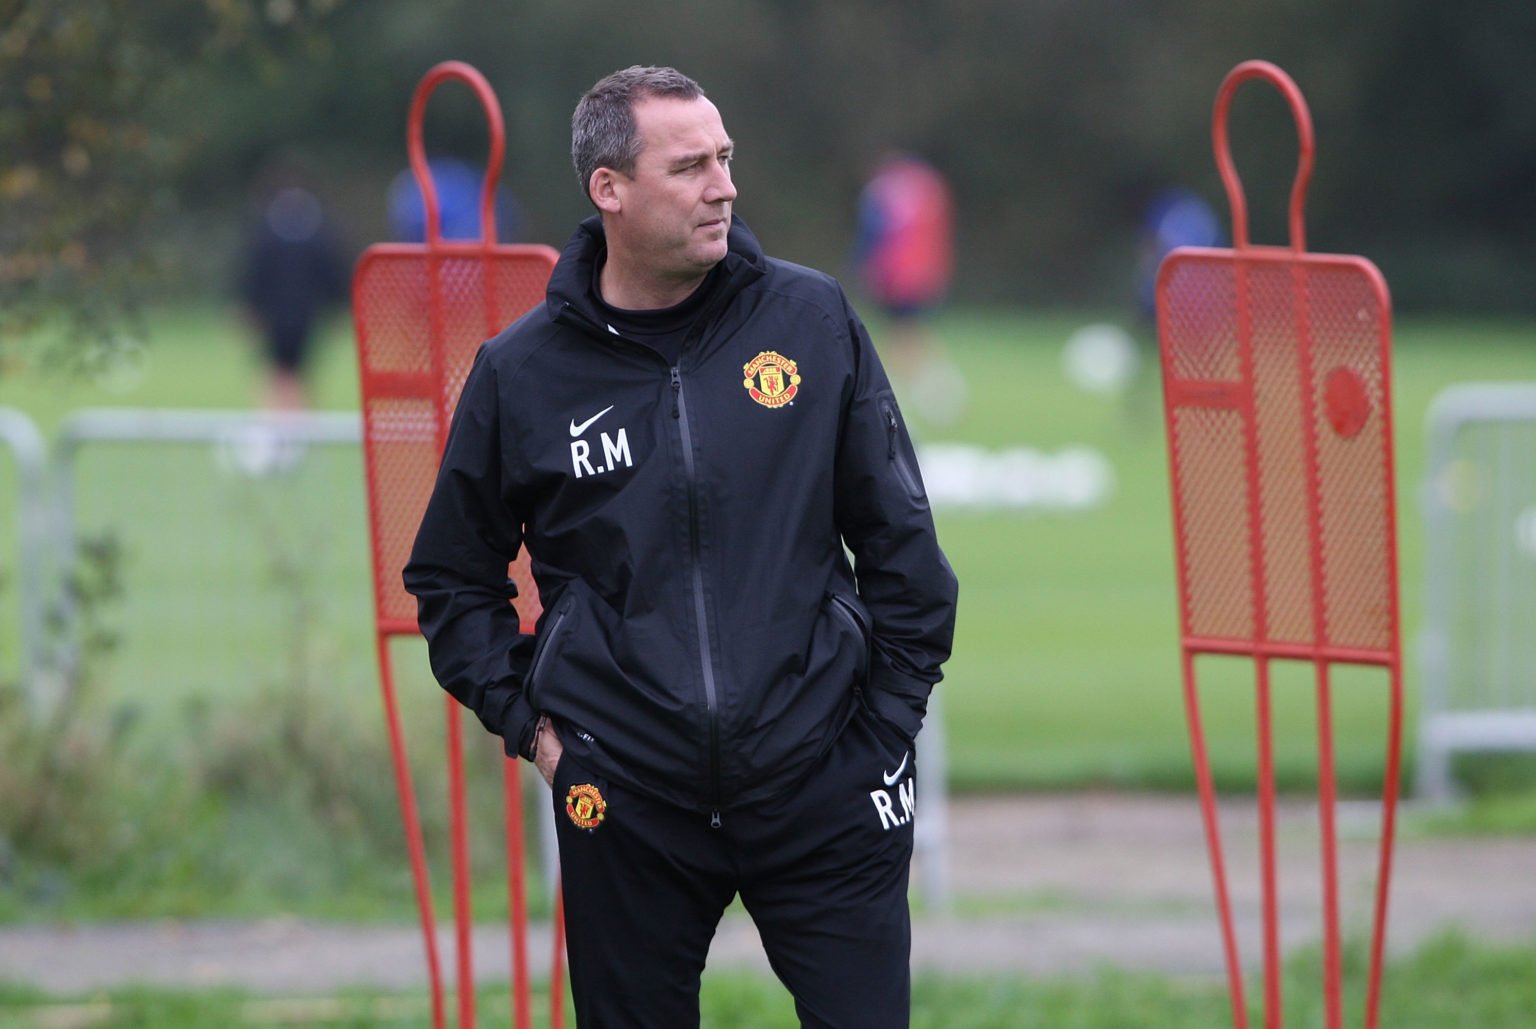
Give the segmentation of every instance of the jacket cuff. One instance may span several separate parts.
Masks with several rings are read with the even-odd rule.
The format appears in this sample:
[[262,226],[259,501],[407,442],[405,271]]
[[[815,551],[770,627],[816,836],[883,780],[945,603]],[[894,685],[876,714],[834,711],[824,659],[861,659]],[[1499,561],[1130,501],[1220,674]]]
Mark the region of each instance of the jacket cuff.
[[538,718],[538,714],[528,702],[523,691],[506,682],[487,689],[479,719],[491,731],[503,737],[505,754],[510,757],[523,757],[530,760]]
[[539,718],[538,712],[520,694],[510,706],[503,733],[505,753],[510,757],[519,756],[531,762],[534,758],[533,754]]

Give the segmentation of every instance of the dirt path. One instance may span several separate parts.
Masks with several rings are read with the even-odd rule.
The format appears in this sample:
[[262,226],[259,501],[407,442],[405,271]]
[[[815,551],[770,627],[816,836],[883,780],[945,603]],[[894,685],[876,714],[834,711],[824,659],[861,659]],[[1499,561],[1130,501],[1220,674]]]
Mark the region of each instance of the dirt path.
[[[949,913],[919,912],[914,929],[914,965],[920,970],[1061,974],[1107,966],[1191,975],[1221,975],[1222,958],[1199,808],[1192,799],[1100,794],[965,799],[951,804],[949,869],[955,899]],[[426,982],[421,944],[414,927],[345,927],[284,918],[253,922],[172,922],[0,928],[0,978],[70,995],[131,982],[196,987],[230,985],[265,993],[302,994],[358,985],[405,987]],[[1536,838],[1492,840],[1398,840],[1388,944],[1395,953],[1409,951],[1439,930],[1458,926],[1477,939],[1536,943]],[[1288,948],[1316,939],[1320,931],[1316,811],[1294,804],[1283,809],[1278,829],[1283,944]],[[1375,877],[1377,817],[1370,808],[1346,807],[1340,811],[1340,895],[1345,931],[1369,932]],[[1230,881],[1244,962],[1258,964],[1260,895],[1254,814],[1236,805],[1223,814]],[[732,915],[720,928],[710,965],[767,968],[751,923]],[[505,930],[487,926],[476,935],[476,962],[481,978],[506,980],[510,961]],[[541,925],[532,933],[531,962],[537,971],[548,967],[549,929]]]

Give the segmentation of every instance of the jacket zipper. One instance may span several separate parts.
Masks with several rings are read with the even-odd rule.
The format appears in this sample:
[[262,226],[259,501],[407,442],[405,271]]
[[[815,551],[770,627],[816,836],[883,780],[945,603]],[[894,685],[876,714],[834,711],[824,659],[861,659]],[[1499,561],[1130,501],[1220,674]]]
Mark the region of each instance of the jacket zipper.
[[547,662],[560,629],[568,616],[573,599],[568,594],[561,602],[557,616],[543,640],[542,644],[534,658],[528,674],[525,679],[525,688],[531,690],[537,684],[539,672]]
[[888,443],[888,456],[902,484],[911,496],[916,497],[921,496],[921,490],[899,447],[900,424],[893,403],[883,400],[881,407],[882,414],[886,424]]
[[708,767],[712,829],[721,827],[720,805],[718,699],[716,682],[711,659],[712,646],[706,603],[703,561],[701,553],[697,475],[692,449],[691,433],[679,365],[670,367],[670,378],[674,404],[673,413],[679,424],[689,508],[689,547],[701,669],[705,691],[709,740]]

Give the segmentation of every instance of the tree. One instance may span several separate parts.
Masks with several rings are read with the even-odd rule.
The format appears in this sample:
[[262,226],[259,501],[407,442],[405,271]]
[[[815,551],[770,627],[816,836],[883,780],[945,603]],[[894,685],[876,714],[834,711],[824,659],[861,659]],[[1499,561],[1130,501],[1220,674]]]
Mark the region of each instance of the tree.
[[175,203],[172,169],[185,155],[185,141],[146,117],[163,93],[213,63],[238,62],[259,73],[300,50],[324,45],[323,23],[342,0],[273,0],[260,6],[231,0],[0,0],[0,205],[0,347],[57,317],[66,354],[77,357],[120,344],[143,296],[165,267],[165,255],[155,248],[155,224]]

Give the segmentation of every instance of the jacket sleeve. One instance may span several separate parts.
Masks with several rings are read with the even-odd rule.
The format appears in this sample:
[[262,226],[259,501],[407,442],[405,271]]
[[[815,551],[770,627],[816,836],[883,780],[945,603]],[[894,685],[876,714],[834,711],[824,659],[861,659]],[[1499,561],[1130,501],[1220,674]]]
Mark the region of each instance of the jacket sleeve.
[[432,671],[443,688],[474,712],[489,730],[504,737],[506,753],[528,755],[537,716],[523,693],[523,684],[533,651],[533,637],[519,633],[519,617],[511,602],[517,590],[508,577],[508,567],[522,544],[522,523],[504,456],[498,378],[482,347],[461,393],[435,484],[403,573],[405,588],[417,598],[419,625],[427,641]]
[[852,394],[843,418],[836,464],[836,515],[840,533],[852,556],[861,599],[872,616],[872,662],[869,680],[870,702],[880,715],[914,738],[922,723],[931,687],[942,678],[941,666],[951,652],[958,587],[956,578],[939,545],[913,447],[891,387],[864,326],[844,301],[856,368]]

